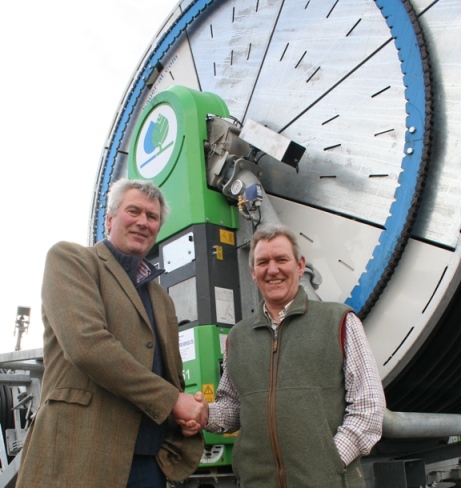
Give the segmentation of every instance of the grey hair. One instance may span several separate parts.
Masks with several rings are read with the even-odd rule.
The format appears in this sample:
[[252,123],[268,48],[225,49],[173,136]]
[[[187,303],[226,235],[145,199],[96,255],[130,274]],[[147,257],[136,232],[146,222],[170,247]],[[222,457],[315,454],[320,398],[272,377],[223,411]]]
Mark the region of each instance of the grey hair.
[[169,207],[161,190],[149,180],[131,180],[122,178],[113,183],[108,194],[107,216],[114,216],[119,208],[127,191],[134,189],[138,190],[145,194],[150,200],[158,200],[160,205],[160,220],[161,226],[166,221],[170,211]]
[[257,229],[253,235],[250,246],[249,259],[249,265],[252,270],[254,266],[254,254],[255,248],[259,241],[264,240],[270,241],[279,236],[285,236],[291,243],[294,255],[297,262],[301,260],[302,256],[296,235],[289,227],[281,224],[276,224],[272,225],[268,225]]

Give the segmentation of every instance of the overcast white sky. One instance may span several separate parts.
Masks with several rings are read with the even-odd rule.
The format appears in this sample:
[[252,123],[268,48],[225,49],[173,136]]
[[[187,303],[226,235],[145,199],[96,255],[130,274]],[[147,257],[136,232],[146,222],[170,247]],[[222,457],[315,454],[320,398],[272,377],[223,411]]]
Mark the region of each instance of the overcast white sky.
[[1,62],[0,93],[2,184],[0,198],[3,226],[0,242],[2,262],[2,285],[0,293],[0,352],[13,351],[16,343],[14,335],[17,306],[32,307],[29,333],[23,337],[22,349],[42,347],[42,325],[40,307],[40,291],[45,255],[50,245],[62,239],[87,244],[92,195],[102,149],[119,102],[138,62],[162,23],[178,2],[174,0],[80,0],[76,2],[57,0],[25,0],[0,2],[0,56]]

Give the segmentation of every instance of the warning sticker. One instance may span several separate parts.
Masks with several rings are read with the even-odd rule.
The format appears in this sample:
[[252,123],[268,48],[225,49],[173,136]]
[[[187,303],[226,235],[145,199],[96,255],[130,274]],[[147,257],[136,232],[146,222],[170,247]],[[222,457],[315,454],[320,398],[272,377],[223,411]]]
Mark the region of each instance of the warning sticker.
[[218,260],[222,260],[224,259],[223,254],[223,247],[218,245],[213,247],[215,247],[215,253],[216,257]]
[[212,384],[203,384],[202,387],[202,392],[207,402],[210,403],[215,401],[215,392],[214,385]]
[[225,230],[224,229],[220,229],[220,242],[231,245],[235,245],[235,239],[234,232]]

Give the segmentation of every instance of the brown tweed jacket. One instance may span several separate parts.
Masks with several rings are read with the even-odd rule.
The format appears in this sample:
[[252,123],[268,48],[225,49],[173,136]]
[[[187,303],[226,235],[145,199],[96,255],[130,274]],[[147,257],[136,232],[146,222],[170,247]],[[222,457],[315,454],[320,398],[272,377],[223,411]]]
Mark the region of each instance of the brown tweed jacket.
[[[154,335],[140,298],[127,274],[103,242],[90,247],[61,242],[51,248],[47,257],[42,291],[44,334],[44,359],[45,371],[42,386],[41,404],[24,446],[16,488],[119,488],[126,487],[142,411],[159,424],[167,419],[184,385],[178,342],[178,325],[172,300],[163,288],[154,281],[148,284],[165,363],[165,379],[152,373]],[[174,421],[170,421],[170,432],[158,457],[160,464],[170,479],[183,480],[196,469],[203,449],[202,436],[184,439]]]

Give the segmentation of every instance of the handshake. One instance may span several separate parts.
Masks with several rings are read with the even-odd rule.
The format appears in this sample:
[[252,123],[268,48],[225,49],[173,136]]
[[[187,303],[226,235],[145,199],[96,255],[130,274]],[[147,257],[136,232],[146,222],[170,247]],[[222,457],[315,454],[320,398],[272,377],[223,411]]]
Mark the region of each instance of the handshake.
[[188,437],[196,435],[198,433],[207,425],[209,412],[208,404],[201,392],[196,392],[195,395],[184,393],[180,393],[177,401],[172,411],[172,414],[175,420],[181,427],[182,432],[184,436]]

